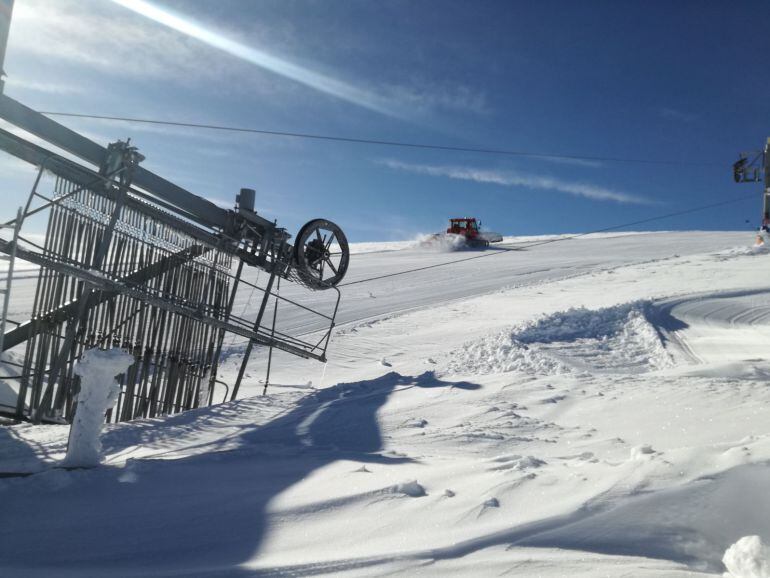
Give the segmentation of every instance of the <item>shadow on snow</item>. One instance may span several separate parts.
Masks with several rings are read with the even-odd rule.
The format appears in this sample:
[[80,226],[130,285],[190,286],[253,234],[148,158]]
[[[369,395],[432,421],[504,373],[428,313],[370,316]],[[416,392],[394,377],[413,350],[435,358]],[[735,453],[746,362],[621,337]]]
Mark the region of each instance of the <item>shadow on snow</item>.
[[469,390],[481,388],[477,383],[440,381],[432,371],[413,378],[392,372],[376,379],[334,386],[304,397],[294,409],[262,426],[246,428],[237,435],[237,448],[174,460],[133,460],[123,468],[104,467],[88,471],[51,471],[24,479],[2,481],[4,519],[10,523],[0,525],[0,566],[30,574],[37,566],[41,575],[53,568],[62,576],[70,569],[74,575],[100,574],[107,568],[118,574],[181,572],[190,575],[255,573],[237,566],[256,557],[270,528],[266,508],[270,501],[320,468],[341,459],[370,463],[393,464],[407,462],[412,458],[383,455],[383,441],[376,414],[394,391],[409,388],[459,388]]

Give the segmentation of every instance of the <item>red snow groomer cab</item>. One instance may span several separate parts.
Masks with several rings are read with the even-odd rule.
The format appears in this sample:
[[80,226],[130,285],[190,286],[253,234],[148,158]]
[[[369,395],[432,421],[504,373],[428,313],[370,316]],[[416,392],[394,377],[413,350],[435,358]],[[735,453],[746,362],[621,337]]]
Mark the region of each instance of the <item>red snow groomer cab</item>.
[[459,235],[464,237],[468,246],[489,246],[489,241],[485,236],[481,234],[480,227],[480,223],[474,218],[451,218],[449,227],[446,231],[447,234]]

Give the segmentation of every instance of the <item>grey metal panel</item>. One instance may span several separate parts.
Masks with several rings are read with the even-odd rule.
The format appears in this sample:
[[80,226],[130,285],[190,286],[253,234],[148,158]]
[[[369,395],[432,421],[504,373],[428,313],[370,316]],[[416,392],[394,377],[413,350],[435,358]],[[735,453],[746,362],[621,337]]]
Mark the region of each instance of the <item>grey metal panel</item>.
[[[0,95],[0,117],[17,126],[97,166],[101,165],[107,153],[104,147],[50,119],[32,109],[5,95]],[[225,229],[230,222],[229,211],[170,182],[140,166],[135,169],[133,176],[133,184],[186,211],[197,221],[207,226]]]

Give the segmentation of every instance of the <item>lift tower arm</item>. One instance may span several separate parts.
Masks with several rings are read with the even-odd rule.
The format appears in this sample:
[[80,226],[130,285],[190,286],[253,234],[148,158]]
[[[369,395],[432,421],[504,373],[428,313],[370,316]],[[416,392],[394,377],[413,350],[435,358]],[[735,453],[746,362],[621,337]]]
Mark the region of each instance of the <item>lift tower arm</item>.
[[739,159],[733,165],[733,175],[736,183],[745,183],[764,182],[762,217],[762,227],[770,225],[770,138],[768,138],[763,150],[741,153],[739,153]]

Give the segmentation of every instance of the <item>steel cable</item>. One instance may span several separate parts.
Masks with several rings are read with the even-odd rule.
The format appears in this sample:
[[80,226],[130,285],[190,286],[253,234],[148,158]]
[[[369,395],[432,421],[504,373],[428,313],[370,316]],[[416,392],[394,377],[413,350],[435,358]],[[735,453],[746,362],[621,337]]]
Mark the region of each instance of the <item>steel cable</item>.
[[445,262],[396,272],[340,284],[338,287],[344,287],[421,271],[499,255],[514,251],[560,242],[571,240],[594,234],[622,229],[627,227],[656,221],[740,202],[756,197],[756,193],[724,201],[700,206],[634,221],[581,233],[540,241],[522,244],[512,248],[502,247],[493,252]]
[[461,152],[523,157],[586,161],[611,162],[676,166],[723,167],[723,163],[719,162],[629,158],[623,157],[607,157],[587,155],[547,153],[542,152],[504,149],[466,147],[436,144],[347,137],[328,135],[259,129],[253,128],[151,119],[53,111],[40,111],[44,115],[135,123],[172,126],[245,133],[326,141],[332,141],[359,144]]

